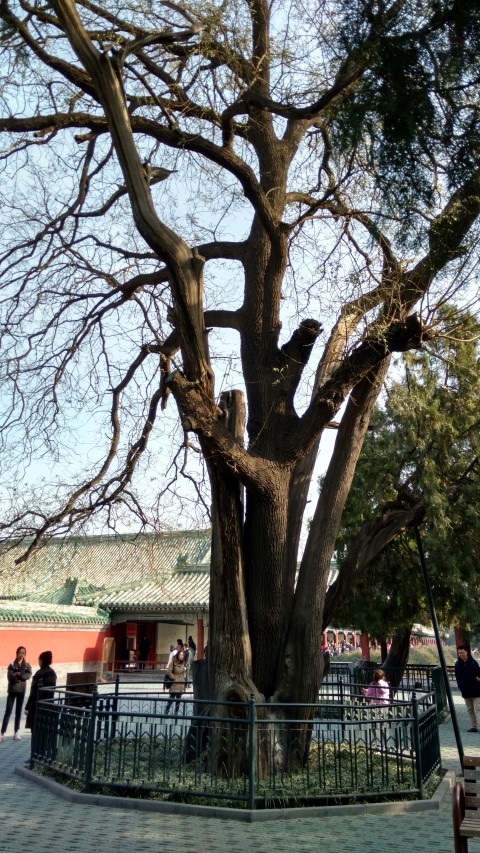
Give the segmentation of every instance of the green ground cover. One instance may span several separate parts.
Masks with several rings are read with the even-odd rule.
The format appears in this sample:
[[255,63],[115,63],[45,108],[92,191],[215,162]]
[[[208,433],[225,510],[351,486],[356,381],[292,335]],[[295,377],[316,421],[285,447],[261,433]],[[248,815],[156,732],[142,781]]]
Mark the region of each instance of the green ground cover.
[[[357,803],[417,799],[415,769],[409,755],[401,755],[379,743],[356,747],[354,752],[348,740],[327,744],[313,740],[310,746],[309,761],[301,771],[291,772],[272,767],[266,779],[255,782],[256,808],[275,808],[342,803]],[[248,781],[244,772],[228,777],[207,771],[207,755],[202,755],[189,765],[183,762],[184,739],[179,737],[169,743],[167,752],[161,739],[125,739],[109,741],[108,754],[103,743],[97,743],[93,775],[90,790],[100,794],[165,801],[240,807],[245,807]],[[70,788],[85,790],[82,780],[65,776],[58,768],[35,765],[36,772],[51,777]],[[424,796],[430,797],[441,779],[440,773],[434,773],[425,785]]]

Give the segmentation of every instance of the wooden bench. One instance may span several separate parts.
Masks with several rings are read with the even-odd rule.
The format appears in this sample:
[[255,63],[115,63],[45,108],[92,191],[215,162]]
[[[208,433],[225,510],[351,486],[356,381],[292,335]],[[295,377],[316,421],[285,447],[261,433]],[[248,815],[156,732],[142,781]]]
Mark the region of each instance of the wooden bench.
[[468,853],[468,838],[480,838],[480,757],[464,756],[464,784],[457,782],[453,790],[453,817],[454,845],[455,853]]

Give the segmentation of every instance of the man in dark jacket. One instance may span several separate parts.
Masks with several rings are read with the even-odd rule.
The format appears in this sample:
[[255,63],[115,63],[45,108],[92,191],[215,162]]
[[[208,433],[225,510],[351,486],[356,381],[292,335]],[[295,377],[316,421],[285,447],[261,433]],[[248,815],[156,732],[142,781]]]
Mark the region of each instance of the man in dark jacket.
[[458,686],[465,702],[470,722],[469,732],[477,732],[480,719],[480,665],[471,655],[469,651],[465,645],[458,645],[457,650],[458,659],[455,664],[455,675]]
[[55,693],[54,689],[56,685],[57,676],[51,666],[52,660],[52,651],[45,651],[40,654],[38,659],[39,667],[33,677],[29,696],[25,708],[25,713],[27,716],[25,727],[33,731],[38,702],[42,700],[49,700],[54,698]]
[[9,664],[7,671],[8,689],[6,707],[1,729],[0,742],[3,742],[13,708],[15,704],[14,740],[20,740],[19,730],[20,726],[22,710],[26,689],[26,683],[33,673],[30,665],[25,659],[26,651],[25,647],[21,646],[17,648],[15,660]]

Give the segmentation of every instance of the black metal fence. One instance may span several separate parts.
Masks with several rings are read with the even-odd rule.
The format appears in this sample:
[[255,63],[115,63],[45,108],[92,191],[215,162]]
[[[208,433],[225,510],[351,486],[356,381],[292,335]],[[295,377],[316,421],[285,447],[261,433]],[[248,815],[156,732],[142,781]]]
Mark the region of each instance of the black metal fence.
[[[402,668],[390,667],[384,669],[388,681],[399,682],[399,689],[408,690],[413,690],[417,684],[421,684],[421,689],[429,693],[433,688],[434,671],[441,669],[438,665],[408,664]],[[324,687],[325,683],[337,681],[340,676],[353,683],[362,684],[368,683],[372,678],[373,670],[383,668],[381,663],[370,661],[331,661],[329,673],[324,679],[321,689]]]
[[[386,678],[398,685],[390,689],[390,700],[410,701],[414,693],[418,699],[425,694],[434,693],[439,722],[445,719],[448,713],[448,705],[443,675],[440,666],[409,664],[403,669],[390,667],[386,673]],[[378,663],[368,662],[368,665],[350,662],[332,662],[329,673],[324,679],[319,692],[319,698],[321,702],[334,703],[354,700],[361,695],[361,689],[371,681],[373,671],[382,666]]]
[[184,801],[226,801],[246,809],[363,800],[382,797],[422,797],[425,783],[441,763],[434,693],[412,696],[406,701],[396,699],[387,706],[367,705],[360,694],[342,695],[343,685],[338,683],[335,704],[333,690],[329,699],[312,706],[247,703],[204,703],[185,696],[169,707],[171,695],[154,691],[131,691],[117,680],[116,685],[102,685],[91,694],[72,693],[65,688],[57,688],[54,699],[39,702],[32,742],[32,761],[81,784],[83,790]]

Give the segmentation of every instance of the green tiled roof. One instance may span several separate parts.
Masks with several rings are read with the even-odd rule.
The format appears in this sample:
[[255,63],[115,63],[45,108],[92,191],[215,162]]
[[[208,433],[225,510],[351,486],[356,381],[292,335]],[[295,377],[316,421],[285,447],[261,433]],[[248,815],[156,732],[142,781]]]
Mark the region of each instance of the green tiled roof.
[[159,609],[168,610],[177,609],[198,610],[207,608],[209,597],[209,573],[204,572],[200,574],[196,572],[190,572],[174,573],[159,582],[152,581],[141,584],[131,584],[103,590],[97,590],[78,596],[77,600],[90,604],[97,604],[110,610],[121,609]]
[[49,603],[42,603],[38,602],[0,599],[0,622],[23,622],[36,623],[51,622],[55,623],[107,625],[111,618],[108,612],[95,607],[60,605],[53,605]]
[[206,609],[209,595],[210,530],[148,534],[77,537],[50,540],[25,563],[16,566],[15,559],[25,551],[27,545],[0,548],[0,599],[5,599],[64,605],[104,607],[109,610],[122,609]]
[[[15,561],[27,548],[27,544],[13,548],[8,546],[0,547],[0,621],[107,622],[111,613],[142,612],[206,611],[209,602],[210,530],[150,534],[72,537],[50,540],[25,563],[16,566]],[[334,580],[337,570],[333,562],[329,575],[328,586]]]
[[78,582],[75,579],[65,581],[63,586],[40,593],[33,593],[34,597],[30,599],[32,600],[40,602],[47,602],[51,604],[66,605],[71,605],[75,600],[75,595]]

